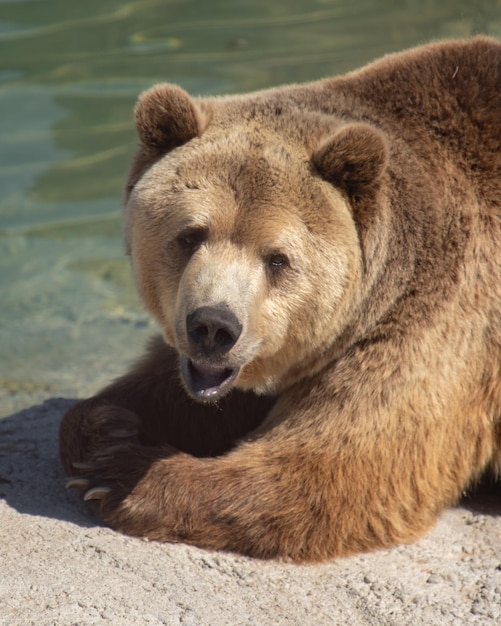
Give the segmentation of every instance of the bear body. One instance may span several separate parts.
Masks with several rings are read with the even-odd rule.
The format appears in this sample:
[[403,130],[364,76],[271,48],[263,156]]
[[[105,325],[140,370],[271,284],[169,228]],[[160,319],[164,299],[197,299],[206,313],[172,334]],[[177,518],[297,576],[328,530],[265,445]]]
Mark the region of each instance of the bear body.
[[128,177],[125,202],[125,237],[140,295],[162,329],[163,338],[153,340],[145,357],[130,372],[91,399],[77,403],[62,419],[59,450],[72,487],[78,487],[107,523],[125,533],[162,541],[180,541],[262,557],[282,556],[300,561],[325,559],[414,540],[485,471],[501,472],[501,43],[482,37],[470,40],[436,43],[386,57],[348,75],[238,96],[195,99],[173,85],[159,85],[142,94],[135,111],[140,147]]

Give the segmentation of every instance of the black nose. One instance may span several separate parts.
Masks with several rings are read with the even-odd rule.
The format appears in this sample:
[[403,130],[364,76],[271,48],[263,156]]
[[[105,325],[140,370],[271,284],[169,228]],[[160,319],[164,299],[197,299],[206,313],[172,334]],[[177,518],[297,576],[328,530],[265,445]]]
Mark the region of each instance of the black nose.
[[186,317],[187,332],[191,346],[198,355],[205,356],[212,356],[226,353],[235,345],[242,331],[242,325],[234,314],[225,306],[205,306],[197,309]]

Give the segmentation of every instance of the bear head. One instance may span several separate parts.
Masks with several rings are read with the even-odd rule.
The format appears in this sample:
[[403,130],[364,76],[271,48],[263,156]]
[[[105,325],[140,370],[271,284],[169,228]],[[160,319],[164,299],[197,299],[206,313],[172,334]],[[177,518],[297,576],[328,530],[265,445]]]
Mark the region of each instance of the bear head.
[[128,177],[125,204],[125,236],[138,288],[145,304],[160,324],[165,340],[179,353],[181,378],[189,394],[199,401],[215,401],[233,387],[272,393],[325,366],[330,349],[347,326],[360,298],[363,255],[359,234],[364,211],[375,203],[388,158],[387,142],[379,130],[363,122],[347,123],[333,116],[309,110],[273,91],[244,96],[195,100],[177,86],[161,84],[143,93],[135,111],[140,147]]

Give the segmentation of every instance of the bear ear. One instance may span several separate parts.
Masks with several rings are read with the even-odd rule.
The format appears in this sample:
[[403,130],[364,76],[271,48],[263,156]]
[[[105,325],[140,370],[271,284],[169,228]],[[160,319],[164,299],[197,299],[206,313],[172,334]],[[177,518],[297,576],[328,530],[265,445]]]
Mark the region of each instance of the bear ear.
[[318,147],[312,158],[313,163],[324,178],[336,186],[340,187],[351,196],[358,196],[377,185],[386,167],[388,160],[388,148],[386,140],[383,134],[375,128],[366,123],[353,123],[345,126],[329,137]]
[[159,84],[140,94],[135,110],[135,120],[137,132],[142,145],[148,152],[159,153],[164,153],[187,142],[203,132],[205,125],[205,121],[203,113],[187,93],[178,86],[169,84]]

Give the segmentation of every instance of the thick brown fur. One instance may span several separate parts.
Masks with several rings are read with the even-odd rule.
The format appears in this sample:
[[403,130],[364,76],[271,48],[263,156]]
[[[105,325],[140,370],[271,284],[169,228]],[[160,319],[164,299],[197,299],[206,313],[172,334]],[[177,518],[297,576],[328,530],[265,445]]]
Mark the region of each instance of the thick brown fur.
[[[483,36],[472,40],[436,43],[391,56],[345,76],[238,96],[194,100],[178,87],[161,85],[141,95],[135,114],[141,146],[128,177],[124,231],[139,291],[165,336],[153,341],[145,358],[124,377],[68,412],[61,425],[60,448],[64,468],[108,524],[123,532],[162,541],[179,541],[258,556],[314,561],[411,541],[427,530],[439,514],[488,469],[499,475],[501,466],[501,43]],[[236,342],[222,354],[200,356],[187,329],[192,313],[208,307],[230,312]],[[233,390],[216,401],[197,401],[187,366],[237,372]]]

